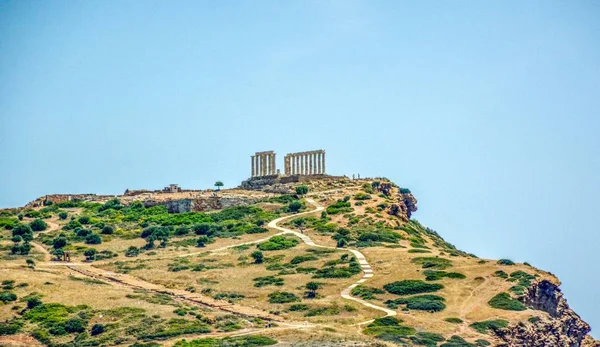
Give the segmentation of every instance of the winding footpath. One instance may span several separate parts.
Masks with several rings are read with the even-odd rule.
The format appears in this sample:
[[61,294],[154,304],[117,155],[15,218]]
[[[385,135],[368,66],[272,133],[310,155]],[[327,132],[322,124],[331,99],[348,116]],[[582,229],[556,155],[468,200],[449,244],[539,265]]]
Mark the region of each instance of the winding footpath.
[[[373,271],[366,258],[362,253],[356,250],[345,248],[339,248],[320,245],[314,243],[312,239],[305,234],[279,226],[278,223],[289,219],[296,218],[301,215],[310,214],[317,212],[323,211],[325,207],[318,205],[312,198],[308,198],[305,200],[316,208],[313,210],[297,214],[290,216],[286,216],[275,219],[268,224],[268,227],[282,232],[276,235],[287,234],[292,234],[298,237],[307,245],[315,247],[331,249],[346,250],[353,253],[359,263],[364,274],[361,279],[343,290],[342,289],[341,296],[342,298],[354,301],[364,306],[381,311],[385,312],[387,316],[393,316],[397,315],[396,311],[380,306],[372,304],[362,299],[351,296],[351,290],[357,286],[365,282],[374,275]],[[359,325],[369,324],[375,320],[369,320],[356,324]]]
[[[157,293],[171,295],[174,299],[196,305],[207,305],[231,313],[239,314],[245,317],[257,317],[276,321],[287,328],[307,328],[314,327],[314,324],[283,322],[270,315],[261,314],[260,310],[229,304],[221,304],[214,300],[207,300],[199,295],[177,290],[167,289],[161,286],[147,282],[139,278],[109,272],[90,266],[92,264],[75,262],[67,263],[50,261],[51,255],[46,248],[33,240],[32,245],[43,253],[45,260],[44,265],[50,265],[65,266],[71,270],[90,278],[107,282],[113,285],[135,289],[144,289]],[[321,206],[311,198],[306,198],[307,202],[316,208],[312,210],[278,218],[268,223],[268,227],[280,232],[269,236],[269,237],[210,250],[207,252],[217,252],[244,245],[260,243],[278,235],[292,234],[302,240],[306,245],[314,247],[347,251],[352,253],[356,258],[363,272],[361,279],[341,291],[340,296],[345,299],[354,301],[366,307],[384,312],[388,316],[396,316],[396,311],[380,306],[375,305],[359,298],[351,296],[351,290],[357,286],[365,282],[374,275],[371,267],[363,254],[356,250],[345,248],[338,248],[316,244],[308,235],[278,225],[279,223],[305,215],[323,211],[325,207]],[[174,257],[187,257],[206,252],[206,251],[178,255]],[[53,223],[46,232],[60,229],[57,224]],[[373,319],[355,324],[359,326],[373,322]],[[241,334],[252,334],[259,330],[250,330]]]

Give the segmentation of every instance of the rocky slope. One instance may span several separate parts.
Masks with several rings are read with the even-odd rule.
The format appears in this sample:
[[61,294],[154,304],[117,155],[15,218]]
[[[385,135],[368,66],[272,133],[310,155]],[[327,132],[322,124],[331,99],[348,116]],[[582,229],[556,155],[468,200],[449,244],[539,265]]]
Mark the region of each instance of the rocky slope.
[[520,298],[523,303],[536,310],[540,310],[548,313],[549,317],[536,320],[532,322],[519,324],[508,329],[497,331],[497,335],[505,342],[507,346],[567,346],[571,347],[582,346],[583,342],[590,330],[590,326],[579,317],[568,305],[561,291],[558,286],[546,280],[542,280],[533,284],[528,290],[526,294]]

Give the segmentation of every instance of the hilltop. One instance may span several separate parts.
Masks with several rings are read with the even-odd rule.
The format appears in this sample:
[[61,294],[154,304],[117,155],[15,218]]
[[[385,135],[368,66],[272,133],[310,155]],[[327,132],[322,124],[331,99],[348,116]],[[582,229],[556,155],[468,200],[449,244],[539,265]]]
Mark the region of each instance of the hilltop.
[[355,179],[322,175],[295,180],[257,178],[246,181],[236,189],[216,191],[129,191],[120,196],[76,195],[46,195],[22,207],[0,211],[0,251],[3,290],[0,294],[0,345],[27,346],[241,346],[281,345],[286,346],[380,346],[409,345],[432,346],[598,346],[588,334],[591,328],[570,309],[554,275],[525,263],[516,263],[508,259],[481,259],[446,242],[439,233],[414,220],[418,201],[409,190],[384,179]]

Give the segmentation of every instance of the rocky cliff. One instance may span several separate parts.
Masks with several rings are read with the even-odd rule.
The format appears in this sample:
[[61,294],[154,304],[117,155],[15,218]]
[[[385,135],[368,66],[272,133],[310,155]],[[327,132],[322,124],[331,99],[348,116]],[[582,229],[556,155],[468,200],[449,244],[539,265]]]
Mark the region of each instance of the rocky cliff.
[[538,319],[534,319],[527,323],[520,323],[513,327],[495,332],[499,337],[506,342],[505,346],[563,346],[567,347],[590,346],[597,345],[588,335],[591,327],[579,317],[568,305],[558,286],[546,280],[542,280],[533,284],[520,299],[528,307],[548,313],[548,317]]

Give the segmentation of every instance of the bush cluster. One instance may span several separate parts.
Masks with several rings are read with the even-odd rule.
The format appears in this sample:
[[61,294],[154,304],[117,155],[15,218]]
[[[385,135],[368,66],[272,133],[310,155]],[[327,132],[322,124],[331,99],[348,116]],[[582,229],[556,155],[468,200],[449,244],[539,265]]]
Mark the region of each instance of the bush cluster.
[[384,289],[390,293],[398,295],[406,295],[426,293],[434,292],[444,288],[444,286],[440,284],[434,283],[427,283],[423,281],[419,280],[404,280],[390,283],[384,285]]

